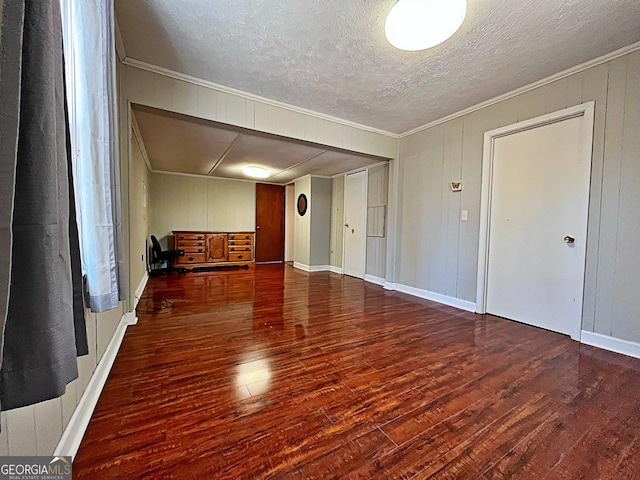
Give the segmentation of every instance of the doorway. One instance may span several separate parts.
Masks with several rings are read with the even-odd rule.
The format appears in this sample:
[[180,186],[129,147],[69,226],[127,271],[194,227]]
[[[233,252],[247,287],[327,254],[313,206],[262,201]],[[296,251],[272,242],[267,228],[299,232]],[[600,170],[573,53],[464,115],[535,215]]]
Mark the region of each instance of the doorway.
[[485,133],[478,283],[477,310],[568,335],[575,339],[580,337],[584,280],[594,104],[592,102]]
[[284,186],[256,183],[256,229],[255,252],[255,261],[258,263],[275,263],[284,261],[284,204],[285,190]]
[[366,264],[366,235],[368,170],[345,175],[344,202],[345,222],[343,270],[343,274],[364,279]]

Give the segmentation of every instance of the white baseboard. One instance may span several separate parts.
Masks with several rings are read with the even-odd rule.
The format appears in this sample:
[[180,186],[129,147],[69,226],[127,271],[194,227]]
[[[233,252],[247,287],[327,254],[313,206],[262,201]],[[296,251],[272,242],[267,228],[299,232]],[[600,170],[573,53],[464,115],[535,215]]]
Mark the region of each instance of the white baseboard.
[[640,344],[635,342],[628,341],[609,336],[583,330],[581,330],[580,342],[589,345],[610,351],[622,354],[636,358],[640,358]]
[[331,266],[329,265],[313,265],[308,267],[311,269],[308,271],[313,272],[320,272],[331,271]]
[[331,265],[330,264],[329,269],[330,271],[334,273],[342,275],[343,273],[343,269],[342,267],[338,267]]
[[461,309],[467,311],[476,313],[476,304],[472,302],[467,301],[425,290],[419,289],[417,288],[396,283],[385,282],[384,287],[385,289],[398,291],[446,305]]
[[134,312],[136,308],[140,299],[141,298],[149,278],[148,274],[149,273],[145,272],[139,284],[134,293],[134,301],[133,310]]
[[92,376],[54,451],[54,456],[68,456],[75,457],[85,432],[114,362],[128,326],[137,324],[137,318],[133,312],[127,312],[122,318],[114,334]]
[[387,283],[385,279],[380,277],[375,276],[373,275],[365,274],[364,280],[368,282],[376,284],[385,287]]
[[332,271],[331,269],[336,267],[333,267],[329,265],[312,265],[312,266],[304,264],[298,262],[294,262],[292,267],[308,272],[315,272]]

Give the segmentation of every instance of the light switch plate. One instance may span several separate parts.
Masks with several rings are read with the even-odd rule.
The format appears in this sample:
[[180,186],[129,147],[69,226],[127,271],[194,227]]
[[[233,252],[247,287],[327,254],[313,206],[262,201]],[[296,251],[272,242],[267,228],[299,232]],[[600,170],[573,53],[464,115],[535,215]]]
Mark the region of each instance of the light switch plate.
[[461,217],[460,215],[461,221],[467,221],[468,219],[468,210],[461,210]]

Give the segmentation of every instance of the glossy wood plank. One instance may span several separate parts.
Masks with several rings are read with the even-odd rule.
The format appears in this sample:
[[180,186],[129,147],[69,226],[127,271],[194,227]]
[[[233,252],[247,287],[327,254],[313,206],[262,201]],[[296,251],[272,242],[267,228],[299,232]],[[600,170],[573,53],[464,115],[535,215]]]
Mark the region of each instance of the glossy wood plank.
[[455,479],[536,478],[637,478],[640,464],[640,361],[581,345],[563,336],[487,315],[477,315],[394,292],[351,278],[328,273],[305,273],[284,265],[258,265],[255,269],[209,272],[151,279],[139,306],[139,324],[129,329],[74,463],[75,479],[142,478],[303,478],[450,478]]

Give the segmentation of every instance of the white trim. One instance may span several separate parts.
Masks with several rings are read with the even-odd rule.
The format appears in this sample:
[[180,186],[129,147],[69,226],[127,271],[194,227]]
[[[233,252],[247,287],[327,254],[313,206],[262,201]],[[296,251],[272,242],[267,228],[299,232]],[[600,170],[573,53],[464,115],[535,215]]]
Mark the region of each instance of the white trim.
[[344,268],[331,265],[330,264],[329,269],[330,272],[342,275],[343,273],[343,269]]
[[334,178],[330,176],[326,176],[311,174],[306,174],[302,176],[288,182],[287,184],[289,184],[297,182],[307,177],[314,178],[326,179],[330,179]]
[[144,289],[145,288],[149,278],[149,276],[147,272],[145,272],[139,284],[134,293],[134,301],[133,310],[135,313],[135,310],[143,293]]
[[53,453],[54,456],[70,456],[75,457],[83,437],[112,367],[128,326],[137,324],[137,319],[132,311],[123,316],[115,332],[93,374]]
[[119,61],[122,63],[127,59],[126,54],[124,43],[122,38],[121,33],[117,19],[114,14],[115,45],[116,51]]
[[470,312],[476,312],[476,304],[472,302],[421,289],[397,283],[385,282],[383,287],[388,290],[393,290],[446,305]]
[[160,170],[151,170],[151,173],[158,174],[189,177],[209,179],[212,180],[218,180],[238,182],[257,183],[263,183],[282,186],[287,184],[274,183],[266,181],[260,181],[245,179],[241,179],[222,177],[217,177],[206,175],[196,174],[177,172],[166,171]]
[[[491,207],[491,200],[493,177],[494,141],[498,138],[546,125],[563,121],[573,118],[583,117],[585,133],[581,147],[582,155],[589,156],[589,164],[591,164],[595,102],[592,101],[568,108],[485,132],[483,150],[482,167],[480,221],[477,278],[476,302],[477,312],[482,314],[486,313],[487,277],[489,254],[489,230]],[[572,328],[571,337],[575,339],[579,338],[581,321]]]
[[347,175],[360,172],[360,171],[367,170],[374,168],[379,166],[388,165],[391,159],[387,159],[389,160],[384,160],[374,164],[365,166],[342,173],[336,174],[330,177],[331,178],[336,178]]
[[312,266],[293,261],[293,267],[310,273],[316,272],[333,271],[332,268],[336,268],[329,265],[312,265]]
[[141,132],[140,132],[138,123],[132,108],[131,109],[131,104],[132,103],[128,102],[129,111],[131,114],[131,128],[133,132],[135,140],[138,144],[148,171],[153,172],[153,169],[150,162]]
[[399,135],[400,139],[428,129],[466,115],[511,98],[586,70],[639,50],[640,50],[640,41],[609,53],[552,75],[501,95],[436,120],[415,128]]
[[588,331],[582,330],[580,337],[580,342],[584,344],[636,358],[640,358],[640,343],[633,342]]
[[195,85],[242,97],[246,99],[281,108],[297,113],[299,113],[343,125],[397,139],[400,138],[398,134],[343,119],[304,108],[271,99],[212,82],[154,65],[130,57],[126,57],[122,62],[123,64],[182,81]]
[[310,267],[308,265],[304,264],[294,261],[293,263],[293,267],[297,269],[299,269],[308,272],[310,271]]
[[364,280],[368,282],[376,284],[385,287],[386,285],[386,280],[383,278],[368,274],[365,274]]

